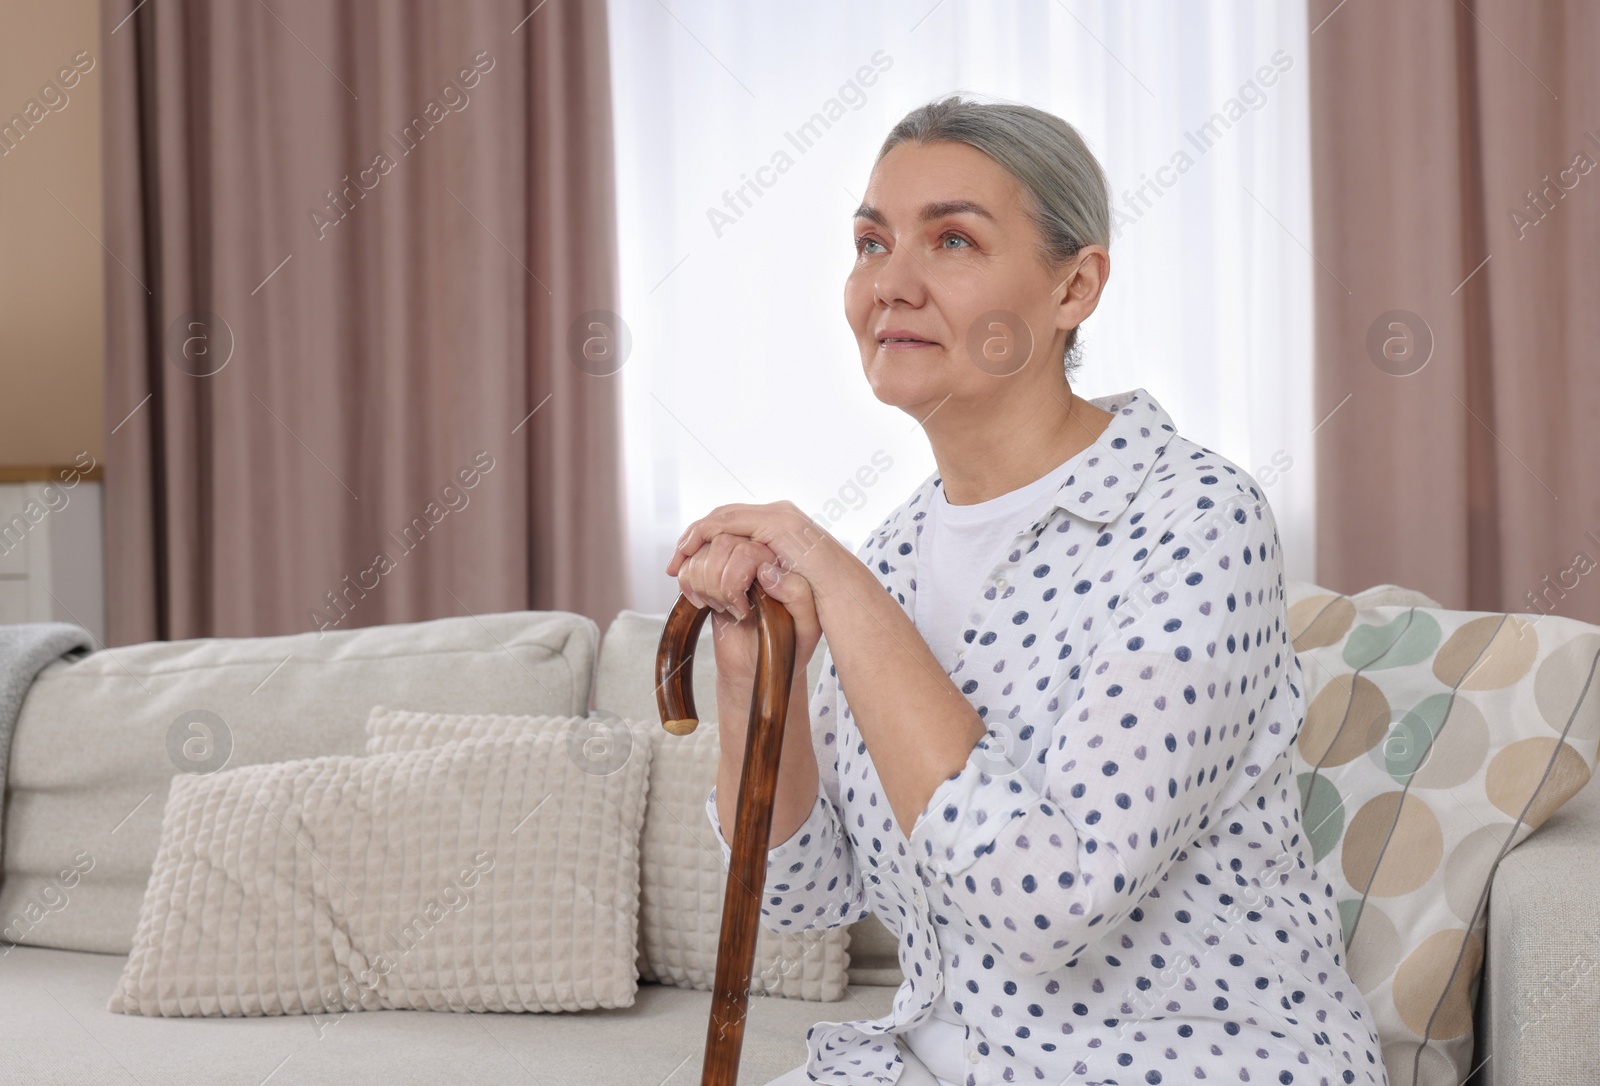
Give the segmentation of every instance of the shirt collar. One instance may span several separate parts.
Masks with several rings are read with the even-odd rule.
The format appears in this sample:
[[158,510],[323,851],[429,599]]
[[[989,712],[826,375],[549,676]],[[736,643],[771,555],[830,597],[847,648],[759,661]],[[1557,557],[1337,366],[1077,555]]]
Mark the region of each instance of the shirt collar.
[[[1115,522],[1126,511],[1176,431],[1169,415],[1144,387],[1087,401],[1113,415],[1112,420],[1092,445],[1085,449],[1079,466],[1054,494],[1052,505],[1034,526],[1037,530],[1058,508],[1098,526]],[[910,498],[873,533],[880,538],[896,532],[905,515],[925,512],[942,477],[935,470]]]
[[1143,387],[1088,401],[1112,414],[1112,420],[1083,457],[1082,465],[1057,492],[1054,505],[1089,522],[1102,525],[1114,522],[1127,510],[1176,431],[1169,415]]

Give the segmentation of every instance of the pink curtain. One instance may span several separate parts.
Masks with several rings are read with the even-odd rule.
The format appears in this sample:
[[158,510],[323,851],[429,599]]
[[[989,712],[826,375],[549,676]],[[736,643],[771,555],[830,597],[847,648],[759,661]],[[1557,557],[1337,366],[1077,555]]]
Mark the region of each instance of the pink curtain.
[[1587,0],[1435,0],[1395,5],[1312,0],[1309,15],[1316,322],[1319,583],[1346,592],[1387,581],[1422,590],[1450,607],[1565,615],[1600,622],[1600,277],[1600,64],[1600,8]]
[[277,0],[229,5],[195,3],[103,3],[108,318],[106,507],[109,641],[274,634],[520,609],[567,609],[607,624],[627,598],[620,446],[620,378],[606,5],[498,0],[411,5]]

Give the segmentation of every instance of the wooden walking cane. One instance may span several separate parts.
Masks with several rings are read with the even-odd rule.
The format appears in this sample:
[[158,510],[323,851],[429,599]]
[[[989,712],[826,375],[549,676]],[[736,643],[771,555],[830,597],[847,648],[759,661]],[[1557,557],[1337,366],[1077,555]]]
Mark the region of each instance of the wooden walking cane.
[[[781,749],[795,659],[793,619],[784,605],[768,596],[758,583],[752,586],[758,633],[758,655],[745,752],[739,786],[714,981],[713,998],[701,1079],[702,1086],[736,1086],[751,980]],[[698,608],[681,594],[668,616],[656,659],[656,695],[664,728],[673,735],[687,735],[698,726],[692,691],[693,654],[709,608]]]

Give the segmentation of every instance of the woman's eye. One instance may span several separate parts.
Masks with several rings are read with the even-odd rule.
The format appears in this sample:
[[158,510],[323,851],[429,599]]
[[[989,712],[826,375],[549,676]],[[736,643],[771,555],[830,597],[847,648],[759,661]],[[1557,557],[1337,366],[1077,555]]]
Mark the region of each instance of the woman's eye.
[[[959,241],[970,247],[971,243],[966,239],[960,235],[952,232],[944,235],[941,239],[941,243],[947,242],[951,240]],[[950,246],[942,246],[947,248]]]
[[856,239],[855,247],[857,252],[864,255],[866,251],[864,247],[868,245],[876,245],[880,244],[875,240],[864,236]]

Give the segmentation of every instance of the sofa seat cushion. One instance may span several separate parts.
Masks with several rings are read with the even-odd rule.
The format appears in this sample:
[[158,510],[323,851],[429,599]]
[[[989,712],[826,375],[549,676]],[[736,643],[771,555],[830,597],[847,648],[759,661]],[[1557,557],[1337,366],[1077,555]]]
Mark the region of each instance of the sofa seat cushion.
[[15,728],[7,789],[0,918],[9,939],[35,946],[128,953],[158,845],[164,800],[175,774],[327,755],[363,753],[366,717],[376,703],[400,704],[419,710],[585,715],[588,709],[599,631],[592,619],[564,612],[509,612],[329,632],[255,638],[218,638],[119,646],[46,667],[29,690]]
[[[530,1082],[548,1086],[592,1086],[596,1083],[693,1083],[699,1081],[711,1003],[710,993],[643,983],[632,1007],[553,1014],[500,1015],[398,1010],[328,1016],[233,1019],[152,1018],[111,1014],[104,1005],[124,966],[124,957],[16,946],[0,962],[0,1079],[46,1086],[121,1086],[133,1081],[166,1086],[212,1086],[226,1068],[226,1081],[336,1086],[367,1082]],[[876,1017],[889,1012],[895,988],[854,986],[834,1004],[751,998],[740,1064],[742,1082],[765,1083],[806,1060],[805,1033],[816,1021]]]

